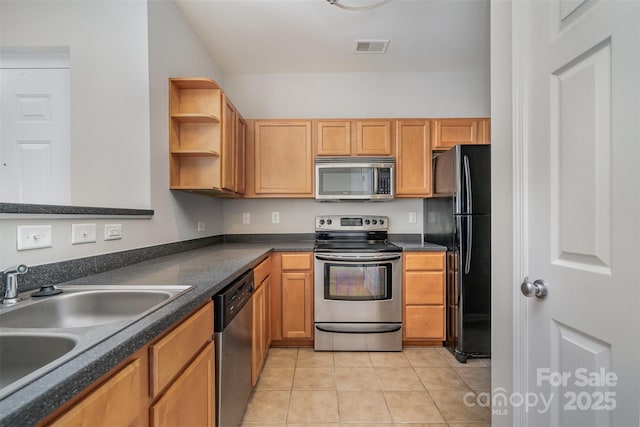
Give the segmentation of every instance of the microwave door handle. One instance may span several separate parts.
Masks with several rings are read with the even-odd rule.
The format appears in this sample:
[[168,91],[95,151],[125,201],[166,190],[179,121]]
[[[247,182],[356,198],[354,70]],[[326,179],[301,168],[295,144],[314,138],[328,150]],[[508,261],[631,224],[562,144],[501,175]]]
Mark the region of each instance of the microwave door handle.
[[379,178],[379,169],[376,167],[374,167],[373,170],[373,193],[371,194],[377,195],[379,190],[378,188],[379,182],[378,184]]

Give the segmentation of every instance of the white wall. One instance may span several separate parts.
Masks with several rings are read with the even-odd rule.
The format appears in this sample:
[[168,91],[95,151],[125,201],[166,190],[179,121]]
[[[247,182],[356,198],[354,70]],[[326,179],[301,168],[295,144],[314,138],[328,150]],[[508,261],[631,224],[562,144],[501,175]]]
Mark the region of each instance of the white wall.
[[[120,140],[98,138],[89,142],[105,149],[118,160],[108,167],[109,179],[124,181],[124,191],[138,194],[144,186],[144,207],[151,207],[156,212],[152,219],[61,219],[55,218],[29,219],[25,216],[14,219],[0,218],[0,269],[19,262],[34,265],[220,234],[223,230],[221,200],[181,192],[173,193],[168,190],[168,76],[195,76],[210,77],[222,83],[223,74],[204,46],[171,1],[160,0],[149,2],[132,0],[128,1],[86,2],[53,2],[53,9],[69,7],[69,13],[76,17],[81,9],[86,17],[91,16],[91,21],[69,24],[71,31],[90,30],[86,27],[112,26],[119,32],[129,35],[122,49],[129,51],[133,68],[140,62],[145,63],[145,74],[137,83],[136,93],[118,95],[119,109],[131,112],[138,119],[128,125],[112,120],[113,115],[106,116],[102,129],[127,127],[138,136],[128,144],[140,143],[146,152],[130,158],[126,147],[120,145]],[[16,225],[53,224],[53,248],[16,252]],[[70,245],[71,223],[95,223],[98,227],[98,243]],[[102,240],[103,225],[109,223],[122,223],[124,239],[106,242]],[[130,62],[107,63],[97,61],[112,75],[126,74]],[[143,172],[146,184],[140,185],[138,174],[119,167],[128,163]],[[28,1],[20,3],[37,15],[44,4]],[[94,153],[84,153],[83,161],[103,164]],[[102,180],[91,189],[96,195],[107,186]],[[206,222],[206,232],[199,233],[196,226],[198,221]],[[143,106],[139,102],[140,93],[149,93]],[[131,31],[130,26],[143,28],[145,32]],[[1,6],[3,14],[7,12],[4,1]],[[4,15],[2,23],[12,20]]]
[[[513,150],[512,145],[512,34],[511,27],[512,17],[512,3],[499,0],[492,0],[491,5],[491,106],[492,128],[492,298],[492,361],[491,382],[493,390],[503,389],[503,395],[510,396],[513,389],[514,374],[513,369],[513,303],[518,281],[513,276],[513,265],[514,261],[513,200],[514,189],[512,183]],[[511,414],[496,414],[492,418],[492,427],[508,427],[518,424]]]
[[71,77],[71,199],[73,205],[143,208],[150,208],[149,131],[149,79],[146,2],[137,1],[102,1],[83,2],[69,1],[0,1],[0,41],[3,47],[65,46],[70,49]]
[[402,73],[337,73],[315,74],[247,74],[225,75],[224,90],[246,118],[369,118],[386,117],[405,118],[428,117],[486,117],[490,115],[488,70],[478,72]]
[[[423,204],[421,199],[397,199],[392,202],[362,203],[323,203],[310,200],[275,199],[269,200],[244,200],[234,199],[224,201],[224,234],[279,233],[313,233],[315,229],[314,216],[348,214],[359,215],[383,215],[389,217],[390,233],[422,233],[422,219]],[[247,225],[242,223],[242,212],[249,212],[251,216],[251,224]],[[275,211],[279,212],[280,224],[271,224],[271,213]],[[416,212],[419,221],[413,225],[409,223],[409,211]]]

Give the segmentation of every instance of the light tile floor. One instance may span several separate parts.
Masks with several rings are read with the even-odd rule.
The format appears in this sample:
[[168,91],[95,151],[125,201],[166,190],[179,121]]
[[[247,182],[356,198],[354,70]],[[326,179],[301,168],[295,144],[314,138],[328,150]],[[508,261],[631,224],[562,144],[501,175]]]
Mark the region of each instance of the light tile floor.
[[271,348],[265,365],[247,408],[242,427],[399,427],[425,427],[430,426],[449,427],[490,427],[490,408],[466,405],[464,396],[471,392],[476,394],[490,391],[490,359],[471,359],[465,364],[461,364],[444,348],[406,348],[401,352],[315,352],[310,348]]

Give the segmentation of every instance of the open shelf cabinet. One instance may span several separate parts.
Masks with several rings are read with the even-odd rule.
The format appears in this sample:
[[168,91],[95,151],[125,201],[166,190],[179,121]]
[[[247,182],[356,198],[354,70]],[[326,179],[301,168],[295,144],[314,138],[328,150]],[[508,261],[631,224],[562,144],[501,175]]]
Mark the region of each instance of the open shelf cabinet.
[[203,78],[170,78],[169,83],[169,115],[170,189],[209,191],[217,192],[221,191],[221,119],[222,91],[215,81]]

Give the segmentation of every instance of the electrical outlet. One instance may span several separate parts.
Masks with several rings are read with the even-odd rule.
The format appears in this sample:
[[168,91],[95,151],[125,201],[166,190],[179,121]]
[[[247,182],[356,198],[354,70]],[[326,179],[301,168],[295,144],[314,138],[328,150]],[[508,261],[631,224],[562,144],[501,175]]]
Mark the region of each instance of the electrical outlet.
[[205,222],[199,221],[197,223],[197,231],[200,232],[204,232],[205,230]]
[[280,221],[279,212],[272,212],[272,223],[279,223]]
[[93,243],[97,241],[96,224],[72,224],[71,243],[74,244]]
[[122,225],[120,224],[106,224],[104,227],[104,240],[114,240],[121,239],[122,237]]
[[249,224],[250,224],[250,214],[249,212],[246,212],[242,213],[242,223],[246,225]]
[[17,251],[51,247],[52,245],[52,225],[34,225],[32,226],[17,226],[17,231],[16,235],[17,239]]
[[417,223],[417,212],[411,211],[409,213],[409,223]]

